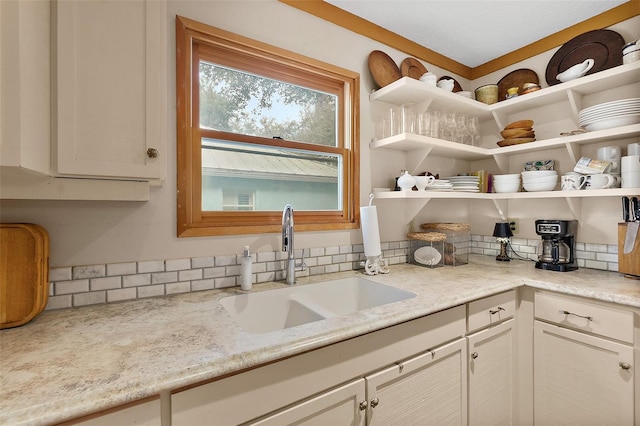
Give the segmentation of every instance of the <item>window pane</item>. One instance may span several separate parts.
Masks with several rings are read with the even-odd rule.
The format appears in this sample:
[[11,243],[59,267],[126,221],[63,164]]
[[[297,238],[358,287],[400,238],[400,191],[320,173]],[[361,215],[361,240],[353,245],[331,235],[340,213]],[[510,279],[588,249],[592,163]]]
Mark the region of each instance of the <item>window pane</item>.
[[342,184],[341,180],[343,163],[340,155],[328,154],[260,145],[238,143],[202,138],[202,211],[280,211],[286,203],[292,204],[296,210],[307,211],[340,211],[342,207]]
[[201,61],[200,66],[200,127],[227,132],[271,138],[278,137],[288,140],[333,147],[337,147],[337,95],[330,94]]

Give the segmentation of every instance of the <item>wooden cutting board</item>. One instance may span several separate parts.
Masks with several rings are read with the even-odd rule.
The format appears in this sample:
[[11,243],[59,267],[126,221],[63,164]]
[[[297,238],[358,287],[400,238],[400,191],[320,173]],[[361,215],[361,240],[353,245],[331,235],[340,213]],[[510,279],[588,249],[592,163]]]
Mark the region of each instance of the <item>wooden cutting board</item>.
[[0,329],[19,326],[26,323],[43,311],[47,304],[49,284],[48,280],[49,264],[49,239],[47,231],[39,225],[31,224],[0,224]]

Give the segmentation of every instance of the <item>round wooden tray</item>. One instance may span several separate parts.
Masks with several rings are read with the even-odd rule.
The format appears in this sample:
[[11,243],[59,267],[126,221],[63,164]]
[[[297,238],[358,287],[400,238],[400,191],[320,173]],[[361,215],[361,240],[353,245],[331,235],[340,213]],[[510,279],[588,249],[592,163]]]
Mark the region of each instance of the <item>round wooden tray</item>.
[[419,80],[422,75],[428,72],[426,67],[416,59],[411,57],[408,57],[401,62],[400,67],[401,75],[410,77]]
[[374,50],[369,54],[368,61],[368,67],[375,81],[379,87],[383,87],[401,78],[402,75],[397,65],[393,60],[393,59],[383,52],[378,50]]
[[622,48],[625,42],[620,34],[611,30],[601,29],[599,30],[592,30],[575,37],[563,45],[552,57],[547,66],[545,76],[547,82],[550,86],[562,83],[555,78],[559,73],[563,72],[572,66],[582,62],[590,58],[594,59],[595,63],[593,67],[587,73],[587,75],[611,68],[622,64]]
[[507,89],[514,87],[518,87],[518,93],[522,95],[522,86],[526,83],[532,83],[539,84],[539,79],[537,73],[530,69],[519,69],[506,74],[498,83],[498,102],[506,100]]
[[536,138],[510,138],[512,139],[507,139],[497,142],[497,145],[501,147],[516,145],[526,143],[532,142],[536,140]]

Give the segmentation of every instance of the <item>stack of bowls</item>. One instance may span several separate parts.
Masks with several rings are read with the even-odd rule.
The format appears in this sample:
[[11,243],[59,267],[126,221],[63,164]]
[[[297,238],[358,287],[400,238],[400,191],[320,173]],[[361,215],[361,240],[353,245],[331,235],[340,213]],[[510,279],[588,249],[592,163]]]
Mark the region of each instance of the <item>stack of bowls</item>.
[[550,170],[536,170],[532,171],[522,171],[522,176],[523,186],[525,190],[529,192],[548,191],[554,190],[558,181],[558,175],[556,171]]
[[507,193],[518,192],[520,189],[520,174],[506,174],[502,175],[493,175],[493,188],[496,193]]

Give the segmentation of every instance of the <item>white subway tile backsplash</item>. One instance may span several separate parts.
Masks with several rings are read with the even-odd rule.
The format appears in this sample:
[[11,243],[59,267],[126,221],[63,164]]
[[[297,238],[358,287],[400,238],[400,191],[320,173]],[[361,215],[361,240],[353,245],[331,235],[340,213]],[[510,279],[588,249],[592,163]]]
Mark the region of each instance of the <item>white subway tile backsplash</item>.
[[138,298],[142,298],[151,297],[161,296],[165,294],[165,288],[163,284],[159,285],[152,285],[140,287],[137,287]]
[[[110,264],[51,268],[49,273],[51,283],[48,309],[57,309],[180,293],[238,286],[240,277],[240,254],[200,257],[188,259],[178,259],[135,261]],[[297,276],[302,277],[363,268],[365,258],[363,244],[314,248],[296,249],[296,261],[300,262],[303,252],[307,269],[297,272]],[[252,283],[284,280],[287,254],[279,250],[271,252],[252,253]],[[617,271],[617,245],[578,243],[578,266],[613,271]],[[409,240],[381,243],[382,252],[389,265],[407,263]],[[469,252],[495,257],[499,251],[499,245],[493,236],[481,235],[470,235]],[[512,238],[510,254],[515,258],[519,255],[526,258],[534,259],[539,239]]]
[[186,270],[191,268],[191,260],[189,259],[175,259],[173,260],[166,260],[165,263],[165,271],[177,271]]
[[89,265],[87,266],[79,266],[73,267],[72,272],[72,278],[75,280],[87,278],[93,278],[102,277],[106,276],[106,265]]
[[72,267],[61,267],[59,268],[50,268],[49,275],[49,280],[53,282],[57,281],[72,280]]
[[138,273],[160,272],[164,271],[164,261],[162,260],[160,261],[148,261],[138,262]]
[[97,292],[78,293],[73,295],[73,307],[82,306],[106,303],[106,291],[95,291]]
[[81,279],[83,280],[65,281],[57,282],[54,284],[55,288],[55,295],[72,294],[76,293],[89,292],[89,279]]
[[137,274],[137,267],[136,262],[126,262],[128,263],[123,263],[107,264],[106,266],[107,276],[126,275]]
[[121,288],[121,284],[122,280],[121,276],[112,276],[114,277],[96,278],[90,280],[90,291],[107,290],[112,289]]

